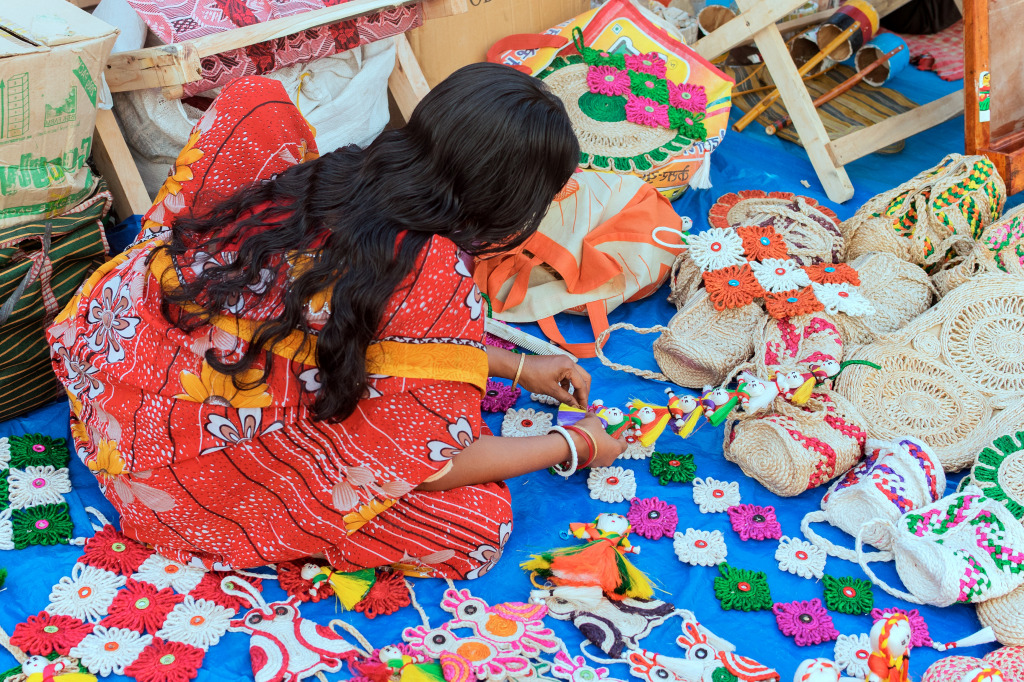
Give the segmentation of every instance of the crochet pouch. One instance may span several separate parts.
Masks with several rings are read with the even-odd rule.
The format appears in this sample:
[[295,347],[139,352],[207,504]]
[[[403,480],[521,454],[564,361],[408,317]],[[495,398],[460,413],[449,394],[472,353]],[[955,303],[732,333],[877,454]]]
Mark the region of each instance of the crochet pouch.
[[762,327],[755,351],[754,373],[763,379],[768,379],[772,373],[794,370],[805,372],[810,364],[818,364],[830,360],[840,363],[843,358],[843,338],[838,326],[837,318],[843,315],[832,316],[822,313],[812,313],[789,318],[779,319],[768,317]]
[[[891,595],[909,602],[943,607],[956,603],[977,603],[1008,594],[1024,582],[1024,528],[1001,503],[984,496],[974,485],[964,490],[907,513],[896,520],[875,519],[861,526],[856,542],[856,550],[861,567],[873,582]],[[867,536],[877,537],[890,546],[898,575],[909,592],[896,589],[877,577],[868,564],[879,559],[864,555],[862,546]]]
[[950,240],[960,235],[978,239],[989,224],[1000,216],[1006,197],[1005,185],[991,162],[985,156],[965,156],[950,153],[936,166],[926,170],[894,189],[872,198],[841,226],[848,245],[846,257],[853,259],[870,252],[884,251],[894,254],[904,260],[921,265],[935,264],[946,258]]
[[860,282],[859,291],[870,302],[875,312],[871,315],[857,316],[840,315],[836,321],[848,346],[857,346],[872,342],[879,336],[899,330],[930,307],[934,299],[934,288],[926,272],[919,266],[901,259],[891,253],[874,252],[859,257],[849,264],[859,273]]
[[[903,438],[892,442],[869,439],[864,447],[867,455],[857,466],[832,484],[821,501],[821,510],[806,514],[801,523],[801,531],[808,540],[831,555],[850,561],[857,561],[857,554],[852,550],[838,546],[811,531],[810,523],[825,522],[854,537],[865,524],[876,519],[895,521],[904,513],[936,501],[944,493],[946,480],[940,463],[932,450],[924,443],[912,438]],[[873,529],[862,537],[865,542],[884,550],[890,549],[885,534]],[[882,560],[892,560],[892,554],[886,551],[866,555]]]

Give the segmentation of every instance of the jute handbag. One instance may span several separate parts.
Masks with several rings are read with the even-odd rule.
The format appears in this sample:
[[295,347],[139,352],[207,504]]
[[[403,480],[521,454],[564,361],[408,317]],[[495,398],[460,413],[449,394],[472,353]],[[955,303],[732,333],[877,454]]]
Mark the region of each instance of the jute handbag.
[[1020,586],[1004,596],[989,599],[976,605],[976,613],[982,625],[992,628],[999,642],[1008,646],[1024,646],[1024,586]]
[[766,379],[774,372],[785,372],[791,370],[806,371],[809,364],[833,360],[840,363],[843,359],[843,338],[837,321],[842,314],[831,316],[822,311],[790,318],[778,319],[768,317],[763,323],[755,349],[753,364],[753,374]]
[[1024,279],[1003,273],[989,273],[978,276],[953,290],[936,305],[901,329],[851,353],[848,359],[868,360],[882,368],[878,370],[863,366],[849,366],[836,382],[836,390],[855,404],[864,416],[869,436],[887,441],[906,434],[924,441],[934,449],[947,472],[958,471],[973,464],[976,454],[996,437],[1017,429],[1024,421],[1024,284]]
[[27,223],[0,229],[0,336],[3,340],[0,350],[0,421],[25,413],[64,394],[52,370],[45,330],[91,272],[106,260],[108,249],[103,224],[112,203],[112,196],[101,179],[94,194],[71,209],[46,221]]
[[950,239],[958,235],[978,239],[987,225],[1000,216],[1006,195],[1005,184],[990,161],[986,157],[949,154],[936,166],[926,170],[901,185],[870,200],[841,225],[847,244],[847,259],[854,259],[869,252],[882,251],[894,254],[904,260],[921,265],[929,265],[943,260],[947,254]]
[[877,252],[862,255],[850,264],[858,271],[861,280],[860,293],[872,302],[875,311],[872,315],[856,317],[842,315],[836,318],[844,339],[849,346],[858,346],[872,341],[882,335],[896,331],[928,309],[932,305],[935,289],[926,272],[919,266],[900,259],[891,253]]
[[978,241],[965,237],[951,244],[951,256],[931,277],[940,296],[944,296],[951,290],[978,275],[987,272],[1006,272],[1024,277],[1024,205],[996,220],[986,228]]

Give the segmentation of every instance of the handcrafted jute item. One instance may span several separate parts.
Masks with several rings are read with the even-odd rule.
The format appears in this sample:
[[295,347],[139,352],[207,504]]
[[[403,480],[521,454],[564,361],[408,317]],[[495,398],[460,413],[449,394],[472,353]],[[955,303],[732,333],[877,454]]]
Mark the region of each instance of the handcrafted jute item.
[[903,260],[890,253],[879,252],[862,255],[850,264],[860,275],[860,293],[872,302],[875,312],[871,315],[855,317],[843,315],[837,316],[837,323],[848,346],[858,346],[872,341],[878,336],[896,331],[928,309],[934,300],[934,288],[927,274],[921,267]]
[[753,363],[753,373],[760,377],[769,377],[772,372],[806,371],[808,363],[820,363],[827,360],[843,361],[843,338],[838,325],[838,318],[847,316],[840,314],[833,316],[820,312],[785,319],[766,318],[759,332]]
[[988,225],[1000,215],[1006,196],[1005,185],[990,161],[986,157],[950,154],[934,167],[924,171],[905,183],[868,201],[849,219],[842,224],[842,231],[847,243],[846,258],[853,259],[870,252],[885,251],[918,265],[931,265],[946,258],[951,239],[963,235],[977,240]]
[[978,453],[969,475],[961,485],[973,484],[980,488],[985,496],[1003,503],[1013,516],[1024,523],[1024,431],[998,436]]
[[840,377],[835,388],[861,410],[871,437],[889,441],[904,434],[923,440],[935,449],[946,471],[958,471],[974,463],[975,455],[998,436],[1018,429],[1024,419],[1024,278],[1001,273],[989,273],[978,276],[953,290],[935,306],[901,329],[851,353],[852,359],[867,360],[882,367],[878,370],[863,366],[849,366]]
[[951,254],[941,269],[933,272],[932,279],[940,295],[943,296],[957,286],[982,273],[1002,271],[1024,277],[1024,205],[998,219],[988,226],[977,241],[965,236],[951,245]]
[[976,607],[976,613],[982,625],[992,628],[998,641],[1005,645],[1011,645],[1024,646],[1024,585],[1005,595],[979,603]]
[[[698,389],[708,385],[718,386],[724,382],[733,368],[749,359],[753,353],[754,335],[766,316],[760,306],[754,305],[720,311],[715,310],[704,290],[700,290],[672,317],[667,326],[639,328],[627,323],[619,323],[611,326],[598,337],[596,346],[597,356],[603,364],[613,369],[630,373],[646,379],[671,382],[681,386]],[[653,346],[654,357],[662,373],[644,370],[610,361],[602,351],[609,334],[618,329],[624,329],[642,334],[661,333]]]
[[806,404],[798,406],[777,397],[769,414],[750,417],[740,414],[726,423],[724,445],[726,459],[737,463],[745,474],[758,481],[773,493],[785,497],[794,496],[825,483],[849,470],[861,456],[866,438],[862,418],[854,405],[831,390],[824,389],[813,394]]

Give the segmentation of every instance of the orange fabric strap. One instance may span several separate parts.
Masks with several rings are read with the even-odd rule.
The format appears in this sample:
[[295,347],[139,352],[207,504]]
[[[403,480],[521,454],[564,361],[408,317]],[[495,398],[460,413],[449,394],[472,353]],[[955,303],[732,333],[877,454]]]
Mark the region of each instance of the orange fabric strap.
[[[548,317],[538,320],[538,325],[547,337],[558,346],[581,358],[591,358],[596,357],[595,343],[588,342],[582,343],[568,343],[557,327],[554,317]],[[586,304],[587,312],[595,338],[609,327],[606,310],[603,301],[593,301]]]

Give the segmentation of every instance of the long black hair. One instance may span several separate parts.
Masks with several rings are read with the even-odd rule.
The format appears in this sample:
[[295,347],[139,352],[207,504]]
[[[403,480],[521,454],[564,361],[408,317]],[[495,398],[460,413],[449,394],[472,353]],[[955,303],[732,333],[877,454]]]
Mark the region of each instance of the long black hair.
[[[314,295],[331,289],[328,318],[316,338],[316,358],[321,386],[311,407],[315,419],[341,420],[352,414],[367,388],[366,351],[376,337],[388,302],[414,266],[420,251],[433,235],[445,236],[469,254],[480,255],[514,248],[535,232],[553,199],[577,167],[580,149],[563,104],[537,80],[505,66],[481,63],[463,67],[438,85],[421,101],[405,127],[384,132],[366,148],[346,147],[285,171],[270,181],[249,186],[203,215],[182,215],[173,224],[166,250],[180,267],[189,267],[188,254],[198,250],[212,255],[228,245],[237,246],[237,257],[224,264],[209,264],[193,279],[165,293],[164,316],[183,331],[191,332],[244,297],[246,310],[279,293],[259,286],[272,273],[277,282],[293,253],[305,256],[303,268],[294,268],[272,318],[261,324],[243,356],[230,362],[211,348],[205,359],[216,370],[230,375],[241,388],[240,373],[257,366],[265,379],[274,357],[268,350],[296,330],[311,334],[304,309]],[[187,314],[179,304],[191,304]]]

